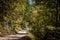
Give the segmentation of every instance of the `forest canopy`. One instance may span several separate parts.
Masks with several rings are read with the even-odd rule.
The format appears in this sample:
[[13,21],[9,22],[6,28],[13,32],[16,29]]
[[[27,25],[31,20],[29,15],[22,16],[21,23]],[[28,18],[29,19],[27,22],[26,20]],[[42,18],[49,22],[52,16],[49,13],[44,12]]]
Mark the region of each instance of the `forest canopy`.
[[59,40],[60,38],[58,34],[60,34],[60,24],[59,26],[60,22],[60,7],[59,3],[60,5],[59,0],[0,0],[0,27],[1,31],[0,29],[1,33],[3,29],[6,30],[8,31],[6,32],[13,33],[13,32],[16,33],[19,31],[24,29],[27,30],[32,34],[33,34],[36,39],[37,40]]

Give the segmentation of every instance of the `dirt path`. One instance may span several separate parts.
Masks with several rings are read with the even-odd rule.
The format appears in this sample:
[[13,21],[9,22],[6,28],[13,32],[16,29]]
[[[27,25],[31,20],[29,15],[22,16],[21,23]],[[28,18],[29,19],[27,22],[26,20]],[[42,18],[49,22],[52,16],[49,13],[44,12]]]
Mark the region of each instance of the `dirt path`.
[[17,35],[11,35],[3,37],[0,37],[0,40],[18,40],[23,37],[27,35],[24,34],[22,35],[18,34],[15,34]]

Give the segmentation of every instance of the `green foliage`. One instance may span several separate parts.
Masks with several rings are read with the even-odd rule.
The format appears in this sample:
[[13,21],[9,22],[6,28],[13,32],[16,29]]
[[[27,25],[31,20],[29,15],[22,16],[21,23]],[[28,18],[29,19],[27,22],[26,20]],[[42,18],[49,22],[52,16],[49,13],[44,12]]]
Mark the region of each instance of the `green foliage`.
[[[1,27],[5,27],[7,29],[9,28],[10,30],[12,30],[12,32],[18,32],[20,27],[22,29],[30,30],[31,32],[35,36],[36,40],[42,40],[47,38],[50,38],[50,36],[47,35],[51,35],[52,36],[51,34],[58,35],[59,33],[58,32],[60,29],[58,30],[58,28],[55,27],[56,26],[56,4],[57,3],[56,0],[33,0],[33,2],[35,1],[35,5],[32,5],[31,7],[29,7],[29,4],[27,4],[28,2],[27,0],[0,0],[0,4],[1,4],[1,9],[0,9],[0,22],[2,22],[1,24],[3,25],[0,25]],[[60,15],[60,6],[58,10],[58,24],[60,24],[60,16],[59,15]],[[58,30],[58,31],[56,31],[57,34],[55,34],[55,30]],[[51,39],[54,38],[53,36]],[[44,37],[47,36],[47,37]],[[29,8],[31,8],[29,9]],[[50,33],[52,33],[50,34]],[[55,37],[56,38],[56,37]]]
[[50,30],[55,30],[56,28],[50,25],[45,27]]
[[27,5],[26,2],[27,1],[21,0],[0,0],[0,5],[1,3],[0,8],[1,6],[0,13],[0,22],[2,22],[1,25],[2,23],[2,28],[5,27],[7,31],[9,28],[11,32],[12,30],[13,32],[17,30],[19,30],[17,29],[21,27],[20,23],[23,21],[23,17],[25,16],[23,16],[26,10]]
[[[46,31],[46,28],[50,30],[51,30],[51,34],[54,29],[55,31],[56,29],[55,25],[56,27],[56,0],[50,0],[52,1],[48,0],[49,1],[45,0],[47,1],[43,0],[37,0],[39,1],[36,0],[36,6],[32,8],[32,11],[31,16],[33,16],[28,18],[32,18],[27,22],[29,22],[29,26],[30,25],[32,29],[31,32],[36,38],[36,40],[40,40],[45,39],[46,40],[44,37],[44,36],[47,31],[49,35],[50,35],[48,31],[47,29]],[[59,17],[59,16],[58,15],[58,17]],[[48,27],[48,25],[49,25],[49,26]],[[54,32],[53,33],[54,35]],[[56,33],[56,35],[57,35],[57,34]],[[47,36],[47,35],[46,34],[46,36]],[[53,35],[51,35],[51,36],[52,36]],[[51,37],[51,39],[52,39],[52,38]]]

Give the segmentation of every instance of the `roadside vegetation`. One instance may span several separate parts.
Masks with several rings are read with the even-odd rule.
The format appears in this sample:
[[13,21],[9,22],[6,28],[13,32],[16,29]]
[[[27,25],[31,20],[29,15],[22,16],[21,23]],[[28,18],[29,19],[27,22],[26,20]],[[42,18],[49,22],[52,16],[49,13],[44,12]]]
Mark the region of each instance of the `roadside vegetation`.
[[0,0],[0,9],[1,7],[0,12],[0,36],[4,36],[12,34],[15,34],[19,31],[24,29],[28,30],[30,34],[28,35],[32,35],[32,38],[33,36],[35,40],[60,40],[60,4],[59,6],[60,2],[59,4],[60,1],[58,0],[59,1],[55,0]]

